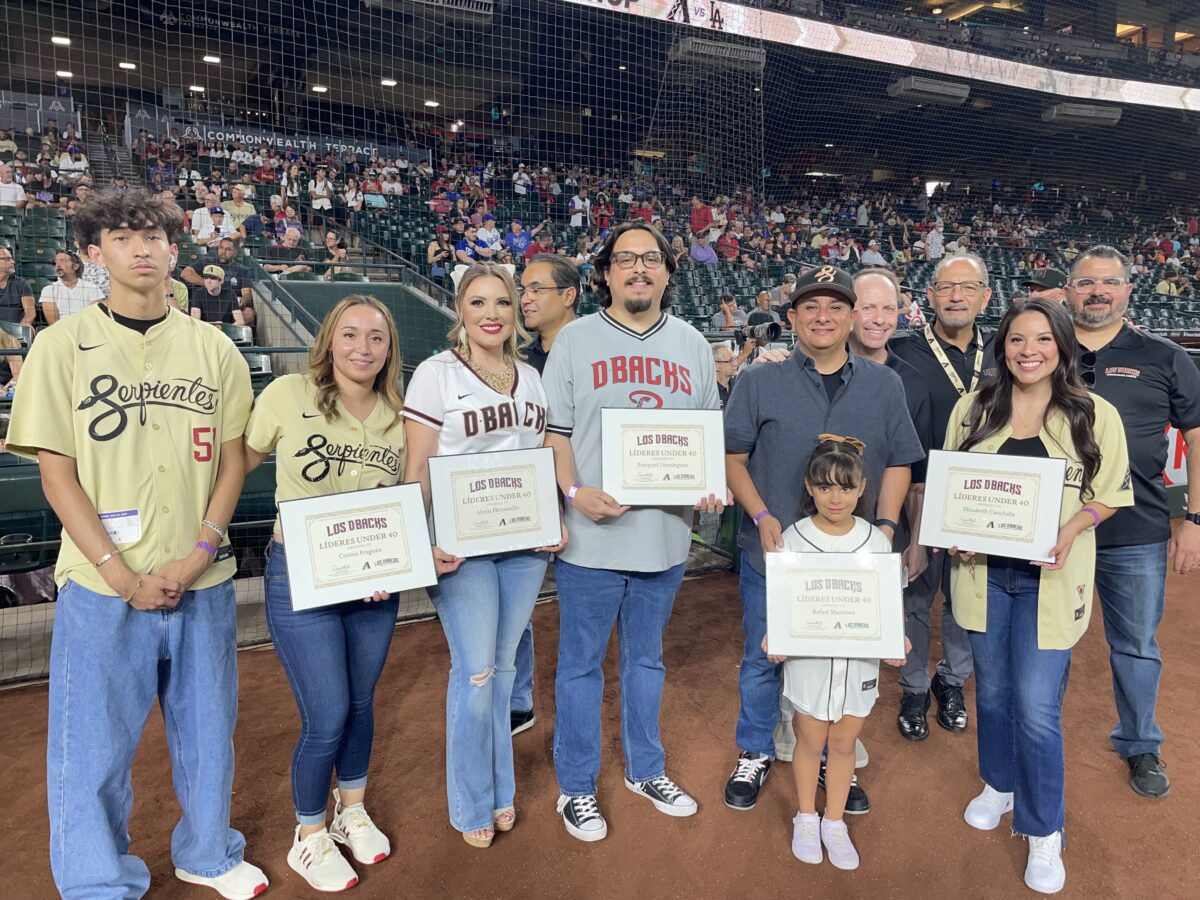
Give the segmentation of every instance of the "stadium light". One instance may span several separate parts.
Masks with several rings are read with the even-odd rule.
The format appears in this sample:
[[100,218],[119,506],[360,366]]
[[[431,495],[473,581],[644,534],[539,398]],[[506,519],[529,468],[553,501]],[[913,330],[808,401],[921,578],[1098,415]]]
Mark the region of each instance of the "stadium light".
[[325,93],[329,90],[327,86],[317,84],[311,87],[312,92],[321,93]]
[[136,70],[136,64],[129,62],[124,61],[119,63],[119,68],[131,71]]
[[220,64],[222,59],[218,56],[211,54],[207,54],[202,57],[202,61],[206,63],[213,64]]
[[433,100],[424,100],[424,106],[428,108],[437,108],[441,105],[440,102]]
[[944,10],[940,7],[934,7],[931,11],[933,15],[940,15]]
[[618,70],[621,71],[625,71],[627,70],[627,66],[623,64],[618,66]]
[[831,149],[835,147],[833,143],[825,143],[824,147],[827,149]]
[[761,87],[756,85],[753,89],[754,92],[761,92]]
[[191,85],[188,89],[189,91],[197,93],[201,93],[205,92],[205,88],[203,86],[195,85]]
[[51,36],[51,43],[60,46],[71,46],[71,41],[69,37],[61,36]]
[[462,128],[465,124],[463,120],[457,120],[455,124],[458,127]]
[[69,79],[73,77],[73,73],[71,71],[63,70],[59,70],[55,72],[57,78]]
[[397,86],[397,81],[393,79],[389,78],[383,78],[380,82],[381,85],[387,87],[393,87]]

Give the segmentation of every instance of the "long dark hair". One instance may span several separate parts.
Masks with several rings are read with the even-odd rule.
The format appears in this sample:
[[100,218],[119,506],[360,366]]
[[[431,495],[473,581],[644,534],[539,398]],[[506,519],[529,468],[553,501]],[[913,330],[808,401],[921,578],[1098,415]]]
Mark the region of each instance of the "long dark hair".
[[1051,374],[1051,397],[1046,413],[1060,412],[1067,419],[1075,451],[1082,465],[1081,495],[1085,501],[1091,497],[1092,482],[1100,466],[1101,454],[1093,435],[1095,420],[1095,405],[1079,374],[1080,348],[1075,336],[1071,319],[1063,304],[1039,297],[1018,300],[1011,305],[1001,320],[994,338],[997,360],[996,374],[985,379],[963,425],[967,433],[959,449],[968,450],[1007,426],[1012,414],[1013,377],[1004,359],[1004,347],[1013,322],[1023,313],[1040,313],[1046,317],[1059,354],[1058,365]]
[[[639,219],[620,224],[612,229],[592,261],[594,268],[592,279],[592,285],[598,304],[601,308],[608,308],[613,301],[607,279],[615,245],[622,235],[631,231],[645,231],[653,237],[664,259],[663,265],[667,268],[668,276],[672,276],[678,266],[669,243],[657,228]],[[663,312],[669,308],[673,299],[674,287],[669,279],[659,307]]]
[[801,518],[814,516],[817,512],[815,501],[808,489],[809,483],[816,487],[838,485],[850,491],[862,485],[866,487],[855,508],[854,515],[870,519],[874,503],[871,494],[870,486],[867,482],[861,442],[822,435],[825,440],[821,440],[810,456],[804,472],[805,484],[801,499],[799,513]]

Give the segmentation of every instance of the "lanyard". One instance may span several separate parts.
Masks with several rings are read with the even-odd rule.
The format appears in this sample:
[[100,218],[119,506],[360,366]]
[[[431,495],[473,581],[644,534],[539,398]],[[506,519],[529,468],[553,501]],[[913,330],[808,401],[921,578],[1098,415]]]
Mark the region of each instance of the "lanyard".
[[[925,326],[924,335],[935,357],[941,364],[948,378],[960,396],[965,395],[968,391],[964,386],[960,376],[948,359],[944,350],[934,335],[931,324]],[[975,392],[981,374],[983,361],[983,339],[977,328],[974,335],[977,348],[972,369],[972,375],[969,390]]]

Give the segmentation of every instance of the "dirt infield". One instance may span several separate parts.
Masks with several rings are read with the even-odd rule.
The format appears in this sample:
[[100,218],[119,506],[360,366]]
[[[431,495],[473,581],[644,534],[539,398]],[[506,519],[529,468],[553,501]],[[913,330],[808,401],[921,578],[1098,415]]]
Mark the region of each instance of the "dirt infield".
[[[444,700],[447,653],[439,625],[433,621],[399,628],[378,692],[376,745],[368,804],[373,817],[393,838],[393,858],[375,867],[359,867],[361,883],[346,895],[361,898],[536,898],[558,896],[621,898],[708,898],[811,896],[837,898],[993,898],[1034,896],[1021,882],[1026,847],[1003,826],[990,834],[973,831],[960,818],[966,802],[978,791],[973,720],[967,736],[952,736],[935,726],[924,744],[905,743],[893,724],[899,691],[894,674],[884,672],[881,700],[863,733],[872,761],[860,774],[874,810],[849,822],[864,863],[852,874],[798,863],[789,852],[793,789],[787,765],[777,766],[755,811],[733,812],[720,799],[733,760],[741,629],[735,578],[722,574],[689,581],[681,592],[667,636],[668,679],[662,726],[670,773],[701,803],[693,819],[666,818],[622,787],[616,677],[610,655],[605,710],[605,754],[599,795],[609,822],[609,839],[587,846],[567,836],[553,810],[557,792],[552,764],[553,667],[557,646],[557,606],[544,604],[536,610],[538,725],[515,739],[520,821],[486,852],[469,848],[447,823],[444,790]],[[1195,810],[1199,802],[1200,728],[1193,706],[1200,691],[1200,623],[1195,613],[1196,576],[1169,582],[1167,618],[1160,632],[1167,667],[1158,715],[1169,737],[1164,752],[1174,784],[1170,798],[1157,802],[1139,798],[1127,787],[1126,768],[1106,743],[1114,716],[1106,647],[1098,617],[1075,653],[1066,701],[1068,882],[1062,897],[1184,898],[1200,893],[1200,858]],[[250,856],[273,880],[266,897],[319,897],[285,866],[292,828],[288,771],[298,718],[280,666],[270,649],[240,654],[241,714],[238,733],[233,823],[246,833]],[[43,760],[46,724],[45,685],[0,694],[8,787],[5,841],[9,861],[0,877],[0,897],[22,900],[55,896],[48,865]],[[169,859],[169,836],[177,815],[161,718],[155,711],[135,764],[133,848],[152,868],[154,898],[212,898],[216,894],[176,882]]]

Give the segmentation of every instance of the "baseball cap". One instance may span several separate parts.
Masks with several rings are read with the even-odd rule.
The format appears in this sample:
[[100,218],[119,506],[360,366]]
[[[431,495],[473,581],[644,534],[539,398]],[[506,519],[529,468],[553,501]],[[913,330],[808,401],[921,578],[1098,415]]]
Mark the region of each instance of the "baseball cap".
[[496,217],[490,213],[486,213],[482,218],[483,221],[495,221]]
[[868,241],[868,246],[880,246],[879,241],[875,239],[872,239]]
[[800,300],[814,294],[823,294],[836,296],[853,304],[857,301],[851,274],[833,265],[823,265],[814,268],[799,276],[793,289],[789,295],[789,305],[794,306]]
[[202,271],[202,277],[207,278],[212,277],[224,280],[225,272],[223,268],[219,266],[210,264],[204,267]]
[[1019,279],[1021,284],[1035,286],[1045,290],[1064,288],[1067,282],[1066,274],[1055,268],[1048,268],[1041,270],[1037,270]]
[[214,206],[209,209],[210,215],[217,214],[224,214],[224,210],[219,206]]
[[435,229],[435,233],[448,233],[448,228],[444,225],[438,225]]

